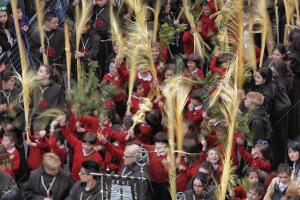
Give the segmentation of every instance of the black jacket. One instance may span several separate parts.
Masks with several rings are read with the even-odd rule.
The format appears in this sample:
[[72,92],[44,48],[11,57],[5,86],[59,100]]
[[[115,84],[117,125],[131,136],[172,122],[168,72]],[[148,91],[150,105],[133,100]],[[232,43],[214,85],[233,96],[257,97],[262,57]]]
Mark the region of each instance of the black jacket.
[[185,199],[188,200],[216,200],[216,199],[213,193],[209,192],[210,193],[204,193],[203,195],[199,196],[196,195],[192,189],[188,190],[184,192],[185,196]]
[[[31,172],[28,182],[26,183],[24,191],[25,199],[30,200],[43,200],[47,195],[45,188],[43,187],[41,179],[43,178],[46,187],[50,187],[49,186],[54,177],[46,173],[42,167],[39,168]],[[72,182],[69,173],[61,169],[57,175],[52,188],[52,191],[50,192],[55,200],[65,200],[72,186]]]
[[147,170],[147,166],[145,166],[143,170],[143,175],[141,172],[141,168],[136,164],[131,165],[133,166],[124,166],[120,169],[119,174],[119,175],[133,177],[142,177],[142,176],[147,179],[147,183],[145,184],[143,184],[143,188],[141,188],[141,200],[152,200],[152,188],[150,182],[150,178],[149,174]]
[[0,170],[0,200],[21,200],[23,199],[20,194],[20,192],[16,184],[13,180],[9,175],[5,173]]
[[272,131],[270,121],[267,113],[265,108],[264,107],[260,107],[253,110],[253,114],[251,119],[249,123],[249,127],[253,137],[253,144],[257,144],[256,143],[259,139],[268,140]]
[[86,183],[81,182],[77,182],[72,188],[69,195],[66,200],[78,200],[82,199],[97,200],[102,200],[102,196],[103,190],[101,190],[101,185],[98,181],[94,188],[89,191],[86,191],[85,189]]

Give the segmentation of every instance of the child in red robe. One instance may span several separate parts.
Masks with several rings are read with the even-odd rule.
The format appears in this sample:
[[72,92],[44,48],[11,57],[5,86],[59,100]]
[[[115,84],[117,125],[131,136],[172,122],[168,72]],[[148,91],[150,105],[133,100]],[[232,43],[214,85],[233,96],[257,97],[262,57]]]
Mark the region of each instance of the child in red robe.
[[9,157],[12,163],[12,169],[15,175],[16,174],[17,174],[20,167],[20,155],[18,151],[15,146],[15,137],[13,133],[11,132],[6,132],[8,133],[4,133],[2,143],[9,154]]

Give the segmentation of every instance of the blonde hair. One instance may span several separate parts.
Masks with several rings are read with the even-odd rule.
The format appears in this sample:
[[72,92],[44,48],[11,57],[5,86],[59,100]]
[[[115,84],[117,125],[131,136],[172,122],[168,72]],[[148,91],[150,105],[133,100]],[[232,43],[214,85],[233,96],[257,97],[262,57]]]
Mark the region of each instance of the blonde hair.
[[261,93],[257,92],[251,92],[247,93],[246,97],[250,99],[252,104],[256,107],[259,106],[261,106],[264,102],[264,97]]
[[46,167],[50,169],[53,169],[58,167],[61,166],[61,162],[60,158],[54,153],[50,152],[49,153],[45,153],[43,157],[42,164],[45,168]]

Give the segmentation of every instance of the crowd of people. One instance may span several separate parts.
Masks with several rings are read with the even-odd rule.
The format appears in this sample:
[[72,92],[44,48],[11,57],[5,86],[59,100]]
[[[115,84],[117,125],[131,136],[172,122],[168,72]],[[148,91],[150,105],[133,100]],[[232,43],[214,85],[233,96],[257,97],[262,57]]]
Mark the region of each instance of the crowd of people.
[[[235,1],[220,1],[206,0],[193,2],[191,9],[195,16],[195,26],[191,25],[183,10],[181,0],[161,0],[158,18],[157,41],[152,41],[150,48],[155,70],[145,65],[137,66],[131,83],[133,72],[129,56],[120,54],[122,46],[112,35],[110,9],[111,5],[119,22],[120,34],[125,39],[125,48],[129,49],[136,45],[126,32],[137,14],[130,4],[116,0],[94,0],[91,17],[82,28],[79,41],[76,34],[76,7],[81,8],[83,0],[40,0],[44,13],[44,44],[41,44],[34,1],[19,1],[17,12],[21,36],[30,70],[34,72],[39,84],[30,93],[30,114],[29,119],[31,126],[27,130],[22,97],[24,92],[15,75],[22,72],[14,63],[15,55],[10,53],[17,44],[17,36],[10,3],[3,0],[0,10],[0,142],[0,199],[57,200],[95,200],[102,199],[106,191],[97,174],[120,174],[120,179],[128,177],[145,178],[147,184],[138,191],[140,199],[155,200],[171,200],[171,166],[175,166],[177,199],[196,200],[209,200],[218,199],[217,191],[222,177],[229,123],[221,111],[220,102],[210,105],[211,98],[225,78],[236,57],[235,53],[221,51],[219,37],[223,24],[216,17],[222,6],[237,9]],[[294,24],[286,24],[286,5],[281,0],[268,2],[266,11],[274,28],[269,30],[278,36],[276,41],[268,41],[267,47],[272,46],[272,51],[262,53],[263,31],[253,30],[255,62],[256,66],[244,75],[245,81],[239,91],[238,115],[233,138],[231,155],[232,183],[228,184],[226,198],[237,200],[267,200],[300,199],[300,19],[295,6],[292,17]],[[175,144],[179,141],[178,130],[168,131],[166,116],[167,93],[161,91],[162,86],[180,75],[193,83],[183,110],[183,130],[182,153],[170,152],[170,133],[175,132]],[[89,105],[94,86],[99,84],[108,90],[107,98],[99,95],[99,101],[103,102],[101,109]],[[243,26],[248,27],[257,7],[254,0],[243,2]],[[69,24],[71,55],[71,77],[67,71],[64,23]],[[195,32],[201,36],[208,59],[196,51]],[[82,78],[84,91],[80,91],[76,60],[80,60],[85,72]],[[147,23],[151,40],[155,23],[155,15],[150,14]],[[245,61],[249,60],[247,40],[234,39],[243,44]],[[140,151],[147,150],[147,163],[138,163]],[[82,102],[76,101],[69,95],[75,91],[81,96]],[[166,26],[171,35],[168,39],[173,42],[166,42],[163,30]],[[155,1],[144,1],[145,5],[155,8]],[[142,109],[144,114],[141,120],[135,120]],[[47,56],[48,64],[43,64],[43,54]],[[147,101],[151,102],[151,109],[145,109]],[[73,80],[70,91],[69,78]],[[178,31],[184,23],[184,31]],[[260,56],[264,57],[260,67]],[[170,154],[176,154],[172,161]]]

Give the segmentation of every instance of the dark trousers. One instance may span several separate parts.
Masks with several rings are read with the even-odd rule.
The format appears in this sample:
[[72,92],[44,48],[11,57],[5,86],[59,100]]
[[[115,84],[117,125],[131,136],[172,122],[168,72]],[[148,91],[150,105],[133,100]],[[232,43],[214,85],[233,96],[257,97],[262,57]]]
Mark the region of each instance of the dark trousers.
[[159,183],[151,182],[153,190],[154,196],[154,200],[171,200],[171,196],[169,190],[169,184],[167,183]]

